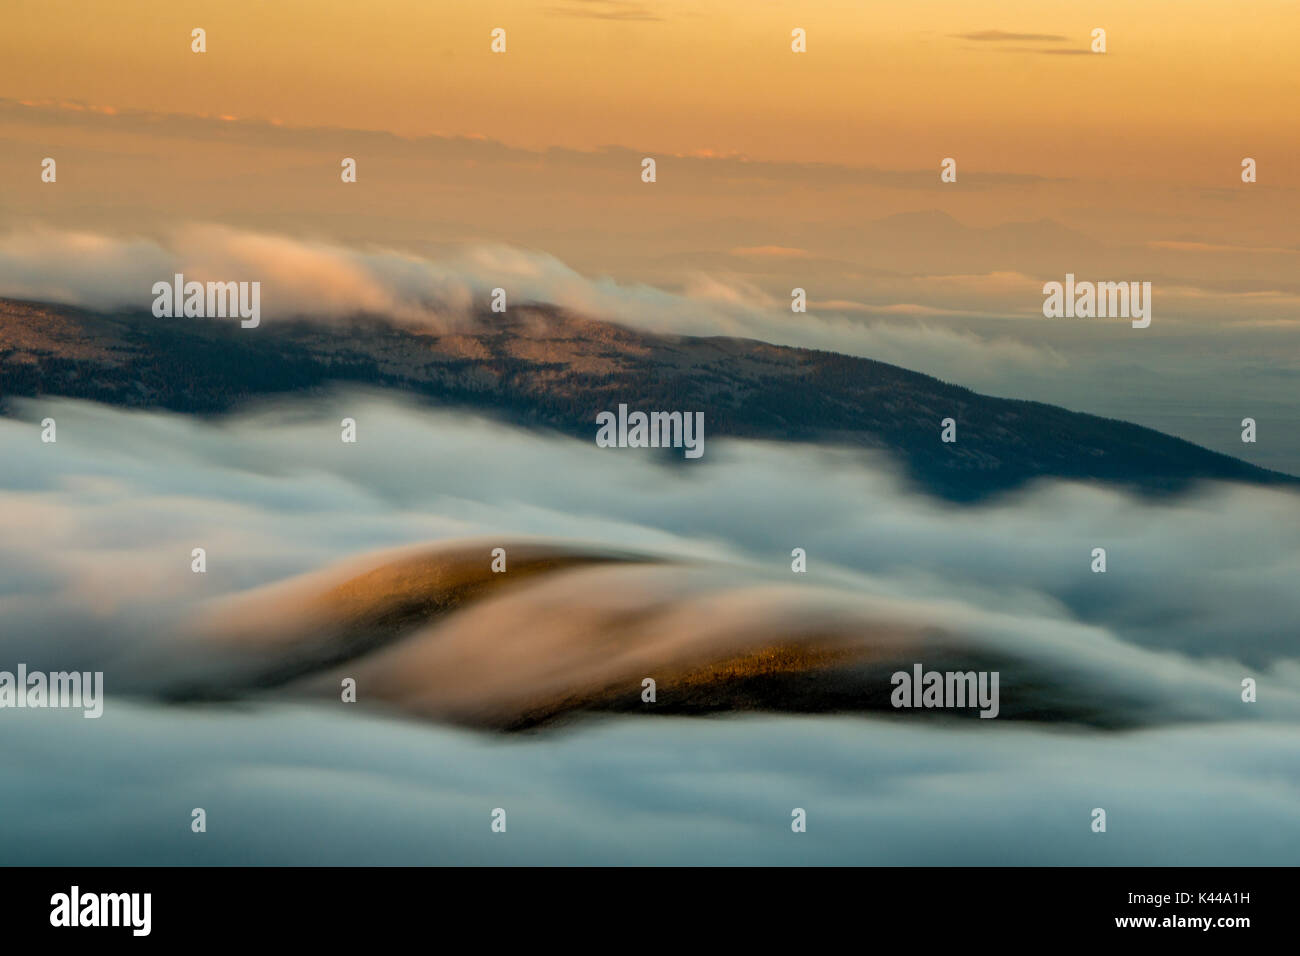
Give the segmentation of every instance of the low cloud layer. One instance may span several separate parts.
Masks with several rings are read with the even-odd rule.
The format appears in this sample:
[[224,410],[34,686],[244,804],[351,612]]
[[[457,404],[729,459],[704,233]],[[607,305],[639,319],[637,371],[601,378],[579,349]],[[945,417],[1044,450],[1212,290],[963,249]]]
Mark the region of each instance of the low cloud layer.
[[[1046,484],[992,505],[957,510],[905,492],[886,462],[861,454],[765,443],[717,442],[691,467],[353,393],[211,422],[59,401],[22,402],[0,428],[7,467],[0,477],[0,652],[6,662],[103,668],[110,694],[99,722],[61,711],[8,711],[0,730],[8,760],[0,834],[13,861],[52,863],[772,862],[1202,864],[1283,863],[1297,820],[1298,697],[1296,496],[1220,485],[1158,506],[1109,490]],[[622,718],[506,740],[388,716],[372,700],[340,705],[335,681],[306,707],[299,687],[263,695],[264,706],[164,707],[114,692],[113,674],[141,693],[203,616],[252,591],[379,549],[521,536],[586,541],[702,563],[755,586],[768,605],[868,608],[963,633],[1002,661],[1033,660],[1077,698],[1107,708],[1127,686],[1177,724],[1136,731],[1045,730],[1001,720],[952,723],[885,717],[710,720]],[[519,594],[519,601],[459,619],[467,634],[515,636],[511,657],[571,625],[629,598],[631,584],[572,577],[569,587]],[[733,612],[685,600],[662,642],[697,640]],[[396,673],[419,678],[420,640],[358,671],[363,688]],[[510,812],[510,841],[488,845],[488,813],[499,805]],[[788,816],[796,805],[809,811],[808,840],[791,843]],[[207,809],[214,840],[188,833],[190,808]],[[1092,835],[1088,815],[1098,805],[1109,811],[1112,834]],[[1259,679],[1259,703],[1239,702],[1240,677]],[[359,443],[338,442],[338,420],[357,418]],[[789,573],[790,549],[808,549],[808,575]],[[208,548],[208,574],[190,573],[190,548]],[[1108,573],[1088,571],[1091,547],[1108,548]],[[59,442],[42,445],[38,421],[57,418]],[[450,650],[472,646],[446,630]],[[765,617],[753,599],[735,609]],[[511,671],[486,668],[501,687]],[[682,582],[709,591],[708,577]]]
[[[1238,669],[1287,675],[1295,660],[1294,621],[1300,616],[1297,499],[1293,492],[1213,485],[1173,503],[1154,505],[1109,489],[1046,483],[997,503],[973,508],[949,507],[903,490],[888,460],[850,451],[757,442],[708,442],[699,463],[669,465],[644,453],[535,434],[449,412],[431,412],[362,393],[335,395],[326,406],[296,403],[214,423],[60,401],[20,401],[16,418],[0,420],[0,439],[10,463],[0,485],[7,520],[0,536],[0,558],[12,586],[3,605],[7,641],[35,653],[56,635],[100,649],[152,630],[142,620],[168,607],[189,615],[195,606],[379,549],[472,537],[536,536],[719,562],[792,583],[832,587],[861,598],[922,601],[936,617],[1010,615],[1043,632],[1054,621],[1083,628],[1061,640],[1125,645]],[[812,570],[807,577],[789,575],[790,550],[806,548]],[[207,575],[189,573],[189,550],[200,545],[210,554]],[[340,443],[337,422],[345,416],[357,419],[358,445]],[[39,421],[48,415],[58,421],[58,444],[41,444]],[[1090,573],[1091,550],[1107,548],[1108,573]]]
[[[0,726],[7,771],[0,779],[0,834],[8,863],[46,865],[788,864],[921,865],[1291,865],[1295,852],[1286,835],[1300,831],[1300,734],[1285,726],[1186,728],[1113,737],[1037,734],[1008,727],[958,729],[900,724],[867,727],[848,719],[618,720],[574,734],[502,741],[320,708],[163,711],[118,704],[89,735],[77,714],[10,712]],[[207,811],[208,834],[190,833],[190,809],[199,805]],[[808,831],[796,837],[789,832],[792,807],[807,811]],[[497,806],[507,811],[507,834],[490,832],[490,813]],[[1108,833],[1089,831],[1093,807],[1108,811]]]
[[[874,358],[995,395],[1044,401],[1153,427],[1275,470],[1300,473],[1300,422],[1292,400],[1300,370],[1293,350],[1295,295],[1286,294],[1155,286],[1152,327],[1135,334],[1126,321],[1043,319],[1041,279],[1018,272],[916,276],[862,275],[849,299],[807,281],[808,312],[792,314],[788,291],[774,292],[723,263],[694,263],[676,288],[584,274],[549,253],[494,244],[457,245],[436,256],[372,245],[356,246],[206,225],[190,225],[156,238],[117,238],[102,234],[33,228],[0,235],[0,296],[60,302],[93,309],[151,309],[153,284],[179,273],[194,281],[260,281],[263,322],[299,316],[337,323],[363,312],[432,331],[457,329],[486,307],[495,288],[505,289],[508,304],[549,303],[588,316],[661,333],[734,336]],[[1212,317],[1249,307],[1251,320],[1235,326],[1187,321],[1191,309]],[[1260,423],[1260,442],[1243,446],[1238,422],[1248,414]]]
[[[444,330],[460,326],[488,303],[494,288],[505,288],[508,303],[545,302],[597,318],[664,333],[738,336],[914,364],[949,379],[993,374],[1011,367],[1030,368],[1065,364],[1059,353],[1005,336],[987,337],[921,322],[931,311],[905,304],[810,301],[808,314],[791,314],[789,304],[736,277],[696,275],[678,292],[583,275],[549,254],[501,246],[472,246],[438,260],[383,248],[361,249],[212,226],[192,226],[178,230],[165,241],[111,238],[97,234],[38,230],[0,236],[0,296],[58,302],[98,310],[149,310],[153,304],[152,285],[181,273],[189,281],[261,281],[263,316],[270,320],[299,317],[335,322],[362,314],[376,315],[416,327]],[[901,314],[907,323],[880,321]]]

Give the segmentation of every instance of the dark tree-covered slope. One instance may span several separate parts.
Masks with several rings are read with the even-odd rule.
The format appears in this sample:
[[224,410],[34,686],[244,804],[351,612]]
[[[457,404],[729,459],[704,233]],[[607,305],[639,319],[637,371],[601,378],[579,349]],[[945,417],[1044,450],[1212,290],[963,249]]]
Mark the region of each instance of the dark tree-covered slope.
[[[69,396],[122,405],[207,414],[227,412],[254,398],[347,383],[386,388],[594,440],[596,414],[625,402],[631,409],[705,412],[706,441],[728,436],[835,443],[882,449],[894,455],[921,487],[950,500],[974,501],[1043,476],[1104,481],[1152,492],[1177,491],[1202,478],[1300,485],[1300,481],[1140,426],[1037,403],[988,397],[931,377],[868,359],[737,339],[654,335],[541,307],[517,308],[511,316],[491,315],[453,334],[414,330],[371,318],[348,323],[266,321],[249,331],[230,321],[155,318],[148,314],[103,315],[60,306],[0,300],[0,396]],[[958,424],[958,442],[940,442],[940,421],[951,416]]]

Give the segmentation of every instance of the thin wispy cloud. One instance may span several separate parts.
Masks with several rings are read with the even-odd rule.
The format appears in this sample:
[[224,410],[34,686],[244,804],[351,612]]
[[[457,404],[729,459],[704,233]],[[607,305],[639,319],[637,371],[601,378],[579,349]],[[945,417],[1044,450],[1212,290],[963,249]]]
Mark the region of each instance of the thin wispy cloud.
[[977,42],[991,45],[986,48],[996,52],[1053,55],[1085,55],[1090,53],[1089,49],[1071,47],[1057,48],[1027,47],[1022,44],[1031,43],[1070,43],[1070,37],[1064,35],[1044,33],[1013,32],[993,29],[956,34],[950,34],[950,38]]
[[1023,33],[998,30],[986,30],[959,34],[949,35],[953,38],[986,42],[1066,42],[1068,38],[1062,35],[1035,33]]
[[731,250],[731,254],[736,256],[754,258],[781,258],[794,259],[811,258],[813,254],[805,249],[775,245],[765,245],[761,246],[737,247]]
[[565,5],[549,7],[547,12],[561,16],[605,20],[646,22],[651,21],[663,21],[667,19],[643,5],[622,0],[570,0]]

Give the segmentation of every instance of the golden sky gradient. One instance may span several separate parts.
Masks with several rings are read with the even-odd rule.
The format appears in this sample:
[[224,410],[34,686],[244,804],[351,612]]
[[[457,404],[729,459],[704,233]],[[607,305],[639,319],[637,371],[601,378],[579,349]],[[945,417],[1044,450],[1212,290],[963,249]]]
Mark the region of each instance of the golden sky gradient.
[[[61,229],[165,240],[192,223],[440,257],[468,247],[503,246],[549,254],[585,276],[776,302],[799,284],[823,307],[890,315],[1035,315],[1042,281],[1068,273],[1148,277],[1185,320],[1295,323],[1300,302],[1299,73],[1293,66],[1300,5],[1272,0],[1246,5],[1193,0],[1072,4],[919,0],[910,3],[598,0],[344,3],[339,0],[175,0],[95,5],[74,0],[8,0],[0,55],[0,227]],[[948,155],[958,160],[958,183],[940,183],[939,164]],[[340,158],[357,158],[358,183],[340,183]],[[57,186],[38,178],[44,156],[59,160]],[[640,182],[641,157],[658,158],[657,183]],[[1259,182],[1241,183],[1241,157],[1259,161]],[[1089,52],[1093,27],[1107,30],[1107,53]],[[208,53],[191,53],[190,30],[205,28]],[[790,52],[793,27],[807,30],[808,53]],[[507,53],[490,52],[490,31],[507,29]]]
[[[801,3],[760,0],[490,0],[486,2],[253,0],[87,3],[82,0],[8,0],[0,41],[0,95],[17,100],[70,100],[109,108],[269,119],[292,125],[386,130],[403,135],[477,135],[528,148],[621,146],[662,152],[740,154],[757,159],[913,168],[951,154],[967,167],[1076,177],[1111,176],[1210,182],[1233,156],[1262,156],[1294,173],[1300,84],[1293,45],[1300,32],[1300,7],[1288,0],[1238,4],[1209,0],[1127,0],[1087,4],[915,0],[891,4],[843,0]],[[508,53],[489,52],[489,31],[498,25],[508,30]],[[199,25],[208,31],[208,53],[190,53],[190,30]],[[1087,53],[1093,27],[1107,29],[1108,53]],[[808,53],[790,53],[790,29],[808,30]]]

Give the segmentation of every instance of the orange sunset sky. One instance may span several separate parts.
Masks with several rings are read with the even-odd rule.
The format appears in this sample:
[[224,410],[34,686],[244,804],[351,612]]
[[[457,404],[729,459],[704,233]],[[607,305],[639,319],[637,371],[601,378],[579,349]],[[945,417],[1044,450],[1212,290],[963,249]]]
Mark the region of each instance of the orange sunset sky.
[[[0,224],[152,235],[192,222],[438,254],[467,243],[497,243],[544,251],[583,273],[680,289],[701,272],[772,290],[816,282],[818,301],[870,307],[1031,311],[1044,276],[1141,268],[1196,316],[1291,322],[1297,300],[1297,112],[1300,84],[1294,53],[1300,10],[1293,1],[1238,4],[1192,0],[1065,4],[1037,2],[781,3],[764,0],[475,2],[296,0],[91,4],[69,0],[8,0],[0,42]],[[641,156],[657,157],[660,181],[649,187],[638,180]],[[45,155],[61,163],[57,191],[37,178]],[[341,187],[338,162],[355,156],[359,182]],[[1240,162],[1247,155],[1259,162],[1259,182],[1240,183]],[[939,183],[943,157],[958,160],[958,183]],[[507,29],[508,53],[491,54],[489,32]],[[793,27],[807,30],[807,54],[789,50]],[[190,52],[190,30],[207,30],[207,53]],[[1107,30],[1107,53],[1088,50],[1095,27]]]
[[[119,109],[273,119],[292,125],[386,130],[402,135],[479,135],[526,148],[624,146],[687,154],[705,150],[760,159],[913,167],[937,155],[963,155],[974,169],[989,168],[1068,176],[1134,173],[1159,165],[1179,177],[1213,176],[1216,148],[1281,156],[1296,149],[1300,73],[1293,67],[1300,12],[1293,2],[1225,3],[1206,0],[1155,0],[1069,4],[1034,2],[771,2],[767,0],[543,0],[512,2],[226,0],[220,3],[173,1],[90,4],[76,0],[11,0],[6,5],[0,84],[12,98],[66,100]],[[209,52],[201,58],[189,53],[189,30],[196,25],[209,31]],[[1105,58],[1083,55],[1094,27],[1108,30]],[[487,34],[496,25],[508,30],[508,54],[490,55]],[[808,54],[791,55],[788,36],[795,25],[808,32]]]

